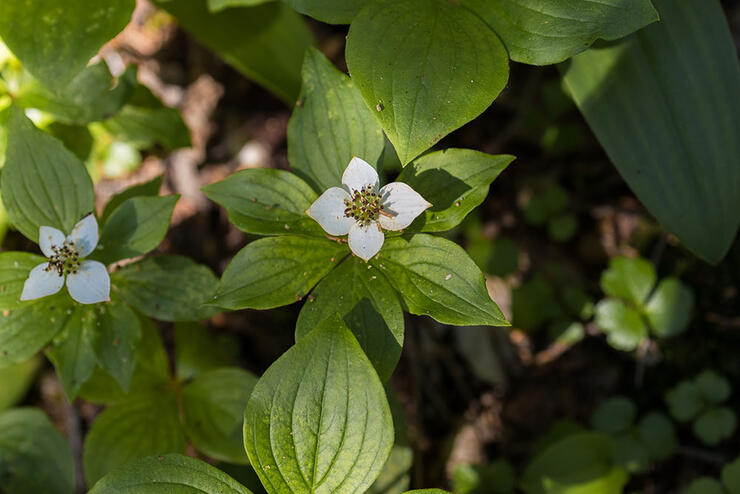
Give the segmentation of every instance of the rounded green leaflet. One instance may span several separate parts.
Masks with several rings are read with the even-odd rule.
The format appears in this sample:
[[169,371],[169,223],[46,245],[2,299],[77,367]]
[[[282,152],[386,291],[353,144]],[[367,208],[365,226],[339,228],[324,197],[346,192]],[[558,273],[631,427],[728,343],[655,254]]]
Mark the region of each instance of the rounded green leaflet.
[[700,390],[694,381],[685,380],[680,382],[679,384],[667,392],[665,396],[665,400],[669,408],[671,414],[678,422],[685,422],[690,420],[703,410],[706,405]]
[[591,421],[592,426],[597,430],[611,434],[617,434],[625,432],[633,426],[637,413],[637,407],[631,400],[623,396],[614,396],[601,403],[592,416]]
[[468,9],[447,0],[381,0],[368,4],[352,22],[347,40],[346,55],[348,68],[366,103],[378,119],[404,165],[438,142],[442,137],[478,116],[490,105],[506,84],[508,77],[508,56],[501,42],[492,30]]
[[312,331],[278,359],[265,373],[254,388],[245,412],[244,429],[244,444],[251,463],[268,491],[272,493],[364,492],[378,476],[390,453],[394,439],[392,418],[385,392],[377,374],[354,337],[337,314]]
[[607,336],[607,340],[610,345],[618,350],[629,351],[635,350],[645,339],[648,335],[647,329],[639,313],[625,304],[622,300],[616,299],[603,299],[595,306],[595,323]]
[[614,297],[625,299],[638,307],[645,303],[647,298],[656,282],[656,276],[654,268],[647,260],[639,258],[616,257],[610,260],[608,269],[602,273],[600,281],[601,288],[605,293]]
[[665,278],[658,285],[645,306],[645,312],[653,333],[660,337],[668,337],[681,333],[687,328],[694,302],[694,296],[692,290],[676,278]]
[[705,370],[696,377],[694,381],[704,399],[708,402],[718,404],[723,402],[728,399],[732,390],[729,381],[725,377],[713,370]]
[[740,494],[740,456],[731,462],[727,464],[722,468],[721,475],[722,482],[725,488],[728,492],[728,494]]
[[11,493],[29,493],[70,494],[74,493],[74,461],[68,443],[40,410],[29,408],[13,408],[0,413],[0,491]]
[[697,417],[693,424],[693,432],[701,441],[708,445],[713,446],[730,437],[735,430],[737,423],[737,418],[735,412],[731,409],[727,407],[718,407],[709,409]]
[[650,412],[639,421],[637,433],[641,441],[649,451],[652,459],[660,461],[666,460],[674,454],[678,448],[678,440],[673,423],[665,414],[658,412]]
[[701,477],[694,480],[687,488],[683,490],[681,494],[726,494],[720,482],[710,477]]
[[200,460],[177,454],[147,456],[131,462],[120,468],[113,471],[98,481],[90,491],[90,494],[177,494],[183,493],[194,494],[251,494],[251,492],[228,475],[216,468]]

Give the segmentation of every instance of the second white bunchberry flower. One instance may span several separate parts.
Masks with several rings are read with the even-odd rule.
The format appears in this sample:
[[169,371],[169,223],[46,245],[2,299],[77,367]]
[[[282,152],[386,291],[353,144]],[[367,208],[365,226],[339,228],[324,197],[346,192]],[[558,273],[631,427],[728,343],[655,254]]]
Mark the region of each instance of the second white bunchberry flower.
[[382,229],[396,231],[406,228],[425,210],[432,205],[407,184],[402,182],[394,182],[379,188],[379,177],[375,169],[362,159],[353,157],[342,175],[342,187],[332,187],[326,190],[310,207],[305,213],[317,221],[328,234],[337,236],[348,235],[348,244],[354,254],[366,261],[372,258],[381,248],[384,242],[384,234]]

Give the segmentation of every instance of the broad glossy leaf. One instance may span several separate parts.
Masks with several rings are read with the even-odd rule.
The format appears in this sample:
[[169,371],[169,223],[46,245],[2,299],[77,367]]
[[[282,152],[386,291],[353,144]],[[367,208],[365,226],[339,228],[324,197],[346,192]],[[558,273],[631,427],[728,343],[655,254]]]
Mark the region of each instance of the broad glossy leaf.
[[710,409],[699,415],[693,424],[693,429],[694,433],[701,441],[710,446],[715,446],[722,441],[731,437],[735,430],[737,423],[737,418],[735,413],[730,407],[719,407]]
[[658,21],[658,15],[649,0],[616,0],[609,2],[594,0],[461,0],[462,4],[475,12],[494,29],[506,46],[512,60],[535,65],[547,65],[560,62],[584,50],[598,39],[614,40],[628,35],[650,23]]
[[369,4],[352,22],[347,40],[346,57],[350,73],[369,108],[374,111],[404,165],[440,140],[444,136],[476,117],[490,105],[506,84],[508,77],[508,57],[504,46],[492,30],[472,12],[458,4],[444,0],[380,0]]
[[127,464],[123,467],[113,471],[96,483],[89,494],[118,494],[124,492],[128,494],[177,494],[186,492],[190,494],[250,494],[252,493],[226,474],[214,467],[200,460],[177,454],[150,456],[138,459]]
[[28,306],[34,302],[21,302],[20,297],[25,281],[28,277],[31,270],[36,266],[46,261],[46,258],[33,254],[22,252],[2,252],[0,255],[0,310],[11,310]]
[[186,445],[179,419],[175,394],[160,392],[142,396],[110,407],[98,416],[85,438],[83,456],[84,472],[88,485],[92,485],[111,470],[121,467],[128,462],[140,457],[154,454],[177,453],[184,453]]
[[364,492],[380,473],[393,444],[393,423],[384,390],[374,369],[352,334],[337,316],[310,333],[273,363],[256,385],[245,411],[244,443],[251,463],[270,493]]
[[417,234],[408,239],[403,237],[387,238],[381,251],[371,262],[399,293],[409,312],[419,315],[428,315],[445,324],[505,326],[509,325],[498,307],[491,299],[487,291],[483,274],[460,246],[446,239],[425,234]]
[[29,359],[62,330],[73,308],[71,300],[65,292],[57,295],[40,299],[31,305],[15,310],[0,312],[0,368]]
[[102,228],[98,247],[93,257],[107,265],[119,260],[136,257],[148,253],[159,245],[167,233],[174,208],[179,198],[179,194],[160,197],[134,197],[125,201],[112,212]]
[[83,164],[56,139],[37,129],[25,116],[22,110],[13,106],[8,124],[8,149],[2,175],[2,198],[9,217],[17,229],[32,241],[38,242],[39,226],[51,226],[67,234],[82,217],[94,210],[92,182]]
[[319,280],[328,273],[348,254],[347,246],[326,239],[296,236],[288,236],[264,238],[250,243],[234,257],[222,276],[216,295],[212,299],[211,304],[224,308],[234,310],[247,308],[264,309],[287,305],[302,299]]
[[645,306],[645,312],[653,332],[660,337],[668,337],[681,333],[687,328],[694,302],[694,296],[692,290],[676,278],[666,278],[661,281]]
[[327,318],[336,314],[341,315],[345,323],[356,337],[383,382],[389,379],[400,357],[404,335],[404,324],[403,311],[398,297],[386,278],[375,270],[368,270],[368,265],[355,257],[349,257],[321,281],[313,291],[300,312],[296,326],[296,341],[300,340]]
[[0,381],[4,385],[0,390],[0,411],[4,410],[19,403],[26,395],[33,384],[38,371],[42,363],[42,359],[37,356],[23,362],[0,369]]
[[286,0],[286,2],[299,12],[307,15],[323,22],[331,24],[350,24],[354,18],[364,6],[370,2],[370,0]]
[[740,167],[736,166],[740,148],[740,65],[721,5],[717,0],[654,0],[662,21],[653,24],[620,42],[593,48],[575,57],[561,68],[565,84],[610,158],[637,196],[660,223],[677,236],[688,249],[709,262],[718,262],[730,247],[740,224],[740,193]]
[[130,20],[135,6],[135,0],[113,0],[91,4],[86,0],[67,0],[60,2],[53,0],[24,0],[0,3],[0,36],[8,47],[20,60],[25,68],[45,85],[55,91],[61,90],[67,86],[104,44],[120,32]]
[[111,275],[112,288],[124,301],[150,317],[165,321],[191,321],[209,318],[218,311],[214,308],[201,305],[212,299],[218,280],[209,268],[198,264],[187,258],[179,256],[154,256],[124,267]]
[[384,140],[382,128],[364,102],[355,82],[334,67],[332,63],[316,49],[310,48],[306,53],[302,70],[302,86],[298,104],[294,109],[288,128],[288,155],[292,169],[310,183],[319,193],[333,186],[341,186],[342,175],[350,160],[356,156],[375,166],[384,149]]
[[630,351],[635,350],[648,336],[648,329],[639,313],[618,299],[603,299],[595,306],[595,324],[606,334],[608,343],[617,350]]
[[158,0],[154,2],[176,17],[181,25],[233,67],[290,104],[296,101],[300,87],[300,67],[305,50],[314,43],[313,36],[300,16],[282,1],[274,1],[251,7],[232,8],[215,13],[209,13],[206,0],[178,0],[166,1]]
[[487,195],[491,183],[516,157],[509,155],[490,155],[473,150],[449,148],[444,150],[427,154],[415,160],[403,169],[397,180],[406,183],[427,200],[432,203],[432,207],[425,211],[409,228],[425,231],[445,231],[459,224],[469,212],[483,202]]
[[568,436],[549,447],[533,459],[523,474],[519,486],[525,494],[544,494],[553,492],[574,494],[591,492],[605,494],[620,494],[628,479],[628,475],[621,467],[615,466],[613,443],[609,437],[601,433],[583,432]]
[[53,115],[56,120],[69,124],[82,125],[106,119],[118,112],[131,95],[137,82],[135,69],[129,69],[115,81],[104,62],[99,62],[82,70],[59,94],[49,90],[33,79],[25,80],[15,95],[15,103],[20,107],[38,109]]
[[304,234],[323,236],[323,231],[319,225],[305,213],[318,196],[307,183],[288,171],[273,169],[247,169],[233,174],[223,181],[204,187],[203,191],[208,198],[227,209],[230,222],[244,232],[263,235]]
[[249,463],[244,447],[242,434],[244,419],[244,410],[250,395],[257,381],[256,377],[250,373],[238,368],[222,368],[207,372],[197,376],[183,388],[184,429],[189,439],[198,450],[210,457],[218,460],[241,464]]
[[134,185],[112,196],[106,204],[100,217],[100,222],[103,226],[108,218],[121,204],[127,200],[135,197],[158,196],[162,183],[162,176],[160,175],[147,182]]
[[610,260],[609,268],[602,273],[600,283],[602,290],[609,295],[627,300],[638,306],[644,304],[656,282],[656,276],[654,268],[648,260],[640,258],[615,257]]
[[0,490],[9,493],[30,493],[71,494],[75,493],[74,482],[74,461],[68,443],[40,410],[31,408],[15,408],[0,413]]

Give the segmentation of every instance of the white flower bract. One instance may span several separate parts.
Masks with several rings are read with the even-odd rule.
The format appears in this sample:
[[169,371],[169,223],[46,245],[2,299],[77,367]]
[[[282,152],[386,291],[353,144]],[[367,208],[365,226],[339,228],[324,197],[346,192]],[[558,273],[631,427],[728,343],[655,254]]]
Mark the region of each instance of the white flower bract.
[[48,261],[34,267],[25,282],[20,301],[32,300],[55,294],[60,291],[65,282],[71,297],[78,302],[84,304],[93,304],[110,300],[110,277],[104,264],[97,261],[82,260],[92,253],[98,242],[98,225],[94,215],[89,214],[76,224],[71,233],[67,236],[57,229],[42,225],[39,230],[39,246]]
[[391,183],[379,188],[379,178],[375,169],[361,158],[353,157],[342,175],[342,187],[330,187],[311,206],[305,213],[318,222],[328,234],[336,236],[348,235],[348,245],[355,255],[367,261],[377,254],[384,242],[384,234],[382,229],[396,231],[406,228],[425,210],[432,205],[407,184],[400,182]]

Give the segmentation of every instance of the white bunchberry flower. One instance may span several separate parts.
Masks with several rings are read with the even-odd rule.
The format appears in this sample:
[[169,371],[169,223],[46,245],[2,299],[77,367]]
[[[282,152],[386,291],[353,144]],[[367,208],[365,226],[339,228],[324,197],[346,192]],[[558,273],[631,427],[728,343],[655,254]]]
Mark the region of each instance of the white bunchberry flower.
[[384,234],[381,228],[394,231],[402,230],[410,225],[416,217],[432,205],[406,183],[396,182],[388,184],[379,189],[379,178],[375,169],[362,159],[355,157],[349,163],[342,176],[343,187],[332,187],[325,191],[310,207],[305,213],[317,221],[326,232],[334,236],[348,235],[348,244],[354,254],[366,261],[372,258],[382,247],[384,240]]
[[110,287],[110,278],[104,263],[83,259],[93,252],[98,242],[98,225],[94,215],[89,214],[76,224],[71,233],[67,236],[57,229],[42,225],[39,230],[39,245],[48,262],[38,265],[32,269],[25,283],[20,301],[32,300],[55,294],[60,291],[65,281],[71,297],[79,303],[90,304],[109,301]]

